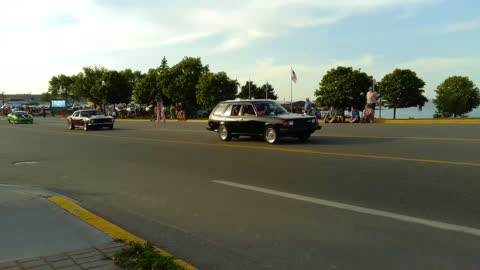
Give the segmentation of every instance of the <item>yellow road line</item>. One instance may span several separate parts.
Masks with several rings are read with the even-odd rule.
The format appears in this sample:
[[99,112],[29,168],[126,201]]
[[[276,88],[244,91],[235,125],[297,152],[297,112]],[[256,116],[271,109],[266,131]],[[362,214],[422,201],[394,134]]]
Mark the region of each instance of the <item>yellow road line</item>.
[[313,137],[323,137],[344,138],[356,138],[377,139],[392,139],[413,140],[430,140],[451,141],[468,141],[472,142],[479,141],[480,143],[480,139],[476,138],[459,138],[437,137],[425,137],[403,136],[382,136],[360,135],[347,135],[325,134],[314,134]]
[[158,139],[154,138],[145,138],[122,136],[117,136],[93,134],[66,132],[65,133],[69,134],[110,138],[114,138],[144,141],[160,142],[177,144],[190,145],[206,146],[227,148],[246,149],[268,151],[297,153],[333,156],[350,157],[385,160],[404,161],[437,164],[458,165],[480,167],[480,163],[472,162],[449,161],[445,160],[421,159],[374,155],[358,154],[351,153],[329,152],[304,149],[299,149],[270,146],[260,146],[244,145],[224,143],[208,143],[187,141]]
[[[147,241],[133,234],[110,222],[100,217],[85,209],[73,202],[63,197],[57,196],[53,196],[48,198],[51,201],[65,210],[76,216],[82,220],[87,223],[108,235],[114,239],[120,239],[129,242],[137,242],[142,244]],[[198,269],[184,261],[180,259],[175,259],[176,263],[186,270],[196,270]],[[159,254],[163,256],[172,256],[171,254],[157,247],[156,249]]]

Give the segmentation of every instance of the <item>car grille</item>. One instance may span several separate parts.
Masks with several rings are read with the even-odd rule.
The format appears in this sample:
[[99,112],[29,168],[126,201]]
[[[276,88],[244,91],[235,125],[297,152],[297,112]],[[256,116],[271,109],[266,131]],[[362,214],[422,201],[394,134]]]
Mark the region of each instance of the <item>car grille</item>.
[[92,119],[90,122],[93,124],[110,123],[112,122],[111,119],[108,119],[106,118],[104,119]]
[[311,119],[295,119],[294,122],[294,127],[297,128],[303,128],[312,127],[313,125],[311,121]]

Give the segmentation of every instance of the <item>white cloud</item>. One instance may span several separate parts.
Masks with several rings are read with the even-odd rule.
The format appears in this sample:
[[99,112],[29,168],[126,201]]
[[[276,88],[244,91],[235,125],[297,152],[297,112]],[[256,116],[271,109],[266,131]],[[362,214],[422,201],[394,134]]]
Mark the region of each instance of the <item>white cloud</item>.
[[[69,68],[54,64],[65,58],[89,56],[93,53],[164,47],[171,48],[180,45],[188,44],[212,38],[218,41],[212,51],[216,53],[224,53],[251,46],[256,42],[287,34],[297,29],[332,24],[352,16],[401,9],[408,9],[439,0],[276,0],[267,1],[249,0],[242,1],[214,0],[194,1],[183,0],[145,4],[140,1],[127,2],[132,8],[122,8],[121,4],[114,1],[109,5],[95,0],[18,0],[14,1],[0,1],[0,58],[3,62],[0,71],[10,80],[2,83],[1,87],[19,91],[20,88],[31,87],[26,83],[21,83],[23,75],[19,75],[19,71],[24,74],[47,78]],[[44,91],[45,83],[32,91]],[[63,17],[70,18],[68,23],[62,23]],[[205,56],[211,52],[202,52]]]
[[466,21],[453,23],[448,25],[447,26],[443,31],[445,33],[452,33],[465,32],[479,30],[480,28],[480,19],[473,19]]

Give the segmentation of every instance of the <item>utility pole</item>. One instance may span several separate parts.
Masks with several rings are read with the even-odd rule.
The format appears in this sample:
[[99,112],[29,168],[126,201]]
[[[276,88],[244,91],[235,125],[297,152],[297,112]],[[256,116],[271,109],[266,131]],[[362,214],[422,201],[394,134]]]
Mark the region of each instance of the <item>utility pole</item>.
[[267,80],[266,85],[265,95],[266,93],[266,99],[268,99],[268,85],[269,87],[268,82]]
[[252,83],[249,77],[249,98],[248,98],[250,101],[251,97],[251,83]]

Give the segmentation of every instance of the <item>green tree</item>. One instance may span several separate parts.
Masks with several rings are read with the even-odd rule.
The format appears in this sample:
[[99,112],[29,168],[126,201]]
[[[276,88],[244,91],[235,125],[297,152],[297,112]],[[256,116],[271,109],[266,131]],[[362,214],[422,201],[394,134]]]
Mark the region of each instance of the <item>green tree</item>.
[[475,85],[468,77],[454,76],[448,78],[436,88],[436,97],[433,101],[437,108],[435,117],[463,117],[474,109],[480,105],[480,94],[479,90]]
[[184,108],[187,114],[193,114],[198,108],[196,95],[197,91],[197,85],[200,77],[205,73],[209,72],[209,67],[203,65],[200,58],[185,57],[184,59],[169,69],[163,70],[160,73],[160,77],[159,82],[164,91],[163,91],[168,98],[176,102],[182,102]]
[[359,70],[355,70],[351,67],[345,67],[339,66],[328,71],[319,84],[319,88],[315,92],[316,102],[319,106],[328,108],[333,107],[337,109],[344,110],[353,107],[360,108],[364,107],[366,103],[366,99],[365,95],[372,83],[374,78]]
[[159,72],[163,70],[169,69],[168,62],[165,56],[164,56],[161,61],[161,64],[157,69]]
[[72,100],[73,98],[73,86],[74,82],[72,77],[62,74],[61,74],[57,76],[53,76],[49,82],[49,86],[48,91],[52,96],[56,97],[60,97],[64,99],[68,102]]
[[54,99],[56,98],[49,92],[46,92],[41,94],[39,99],[40,99],[41,102],[49,102]]
[[126,69],[119,72],[125,77],[125,79],[128,81],[130,90],[132,93],[138,83],[145,75],[140,71],[133,71],[130,69]]
[[125,103],[129,103],[131,99],[133,90],[131,86],[132,86],[128,79],[123,72],[119,72],[114,70],[106,71],[102,79],[102,87],[105,91],[105,97],[106,103],[110,104]]
[[218,102],[226,100],[234,99],[237,92],[238,82],[229,78],[225,72],[213,73],[207,72],[202,75],[199,79],[197,86],[197,91],[196,95],[197,103],[201,106],[208,109],[212,109],[216,106]]
[[143,78],[139,80],[134,89],[133,93],[135,98],[138,103],[143,104],[151,104],[155,101],[155,97],[158,93],[162,93],[161,84],[160,84],[158,71],[154,69],[150,69],[143,77]]
[[[279,97],[275,94],[275,90],[274,87],[270,84],[267,83],[263,85],[258,89],[258,93],[255,93],[254,99],[264,99],[267,97],[272,100],[277,100],[278,98]],[[267,93],[269,95],[266,95],[266,91]]]
[[379,92],[384,100],[387,107],[394,109],[394,113],[393,118],[396,119],[396,108],[405,108],[419,106],[423,106],[429,100],[423,95],[425,83],[422,79],[418,78],[416,73],[414,71],[407,69],[396,69],[391,73],[386,75],[379,84]]
[[78,98],[84,98],[92,102],[96,105],[102,103],[102,96],[100,95],[102,91],[100,88],[102,87],[102,81],[104,74],[108,71],[106,68],[99,66],[92,67],[84,67],[82,72],[74,76],[72,76],[73,80],[73,94]]
[[[242,87],[241,85],[241,89],[237,96],[237,97],[242,99],[255,98],[259,96],[260,91],[257,85],[251,81],[247,81]],[[265,92],[263,92],[263,97],[264,99],[265,97]],[[263,98],[262,97],[258,97],[261,98]]]

